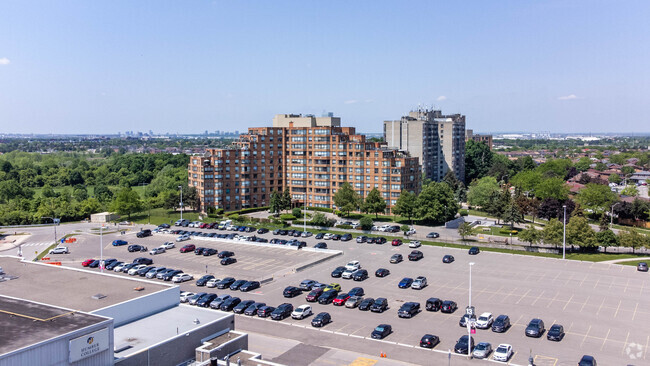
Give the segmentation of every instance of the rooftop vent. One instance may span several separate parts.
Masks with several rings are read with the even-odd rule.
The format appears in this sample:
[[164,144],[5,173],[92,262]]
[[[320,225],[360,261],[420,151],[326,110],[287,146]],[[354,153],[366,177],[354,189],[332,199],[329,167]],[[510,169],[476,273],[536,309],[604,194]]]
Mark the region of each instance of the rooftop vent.
[[90,298],[97,300],[98,300],[102,299],[106,297],[106,295],[99,293],[94,295]]

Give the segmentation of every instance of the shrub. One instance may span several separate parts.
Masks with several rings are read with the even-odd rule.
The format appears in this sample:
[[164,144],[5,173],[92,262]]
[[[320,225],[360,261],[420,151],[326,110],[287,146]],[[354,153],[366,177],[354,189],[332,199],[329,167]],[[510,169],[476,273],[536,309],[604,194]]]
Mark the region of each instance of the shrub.
[[322,226],[327,226],[328,222],[328,220],[326,216],[324,214],[320,213],[315,213],[310,223],[311,225]]
[[339,210],[335,210],[334,213],[336,215],[340,217],[344,214]]
[[302,210],[298,207],[296,207],[292,209],[292,215],[296,217],[298,217],[302,216]]
[[310,211],[325,212],[332,213],[334,209],[322,207],[309,207],[308,210]]
[[283,214],[279,216],[281,220],[294,220],[297,218],[294,215],[290,214]]
[[469,212],[468,214],[468,210],[464,209],[460,209],[462,210],[459,210],[459,215],[462,216],[468,216]]
[[362,229],[363,230],[371,230],[374,223],[371,217],[367,216],[365,216],[361,218],[359,222]]
[[336,225],[336,228],[345,229],[352,229],[352,226],[350,225]]

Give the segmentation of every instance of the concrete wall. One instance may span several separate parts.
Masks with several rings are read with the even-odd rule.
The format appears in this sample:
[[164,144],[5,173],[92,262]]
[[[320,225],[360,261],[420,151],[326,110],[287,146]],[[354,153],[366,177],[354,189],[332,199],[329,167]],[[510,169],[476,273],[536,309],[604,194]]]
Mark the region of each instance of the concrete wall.
[[248,350],[248,334],[237,332],[230,332],[231,339],[216,346],[211,343],[206,343],[201,347],[197,348],[195,357],[197,362],[203,362],[216,359],[219,360],[223,360],[226,356],[230,356],[242,350]]
[[178,305],[180,297],[180,288],[176,286],[166,289],[144,296],[121,303],[110,306],[91,312],[93,314],[109,317],[114,319],[114,326],[119,327],[119,326],[133,321]]
[[[211,338],[216,334],[228,330],[234,330],[234,313],[230,315],[207,324],[190,332],[184,333],[152,346],[127,358],[115,361],[115,365],[120,366],[138,366],[177,365],[183,362],[194,358],[196,354],[196,348],[202,346],[204,341]],[[245,346],[247,349],[247,337]]]

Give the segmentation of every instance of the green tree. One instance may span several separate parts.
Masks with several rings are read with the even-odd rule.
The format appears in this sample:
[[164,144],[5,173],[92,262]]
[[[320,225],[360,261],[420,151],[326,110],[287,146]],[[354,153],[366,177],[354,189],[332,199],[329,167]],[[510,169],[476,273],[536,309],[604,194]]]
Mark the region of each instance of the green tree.
[[374,224],[374,223],[371,217],[367,216],[363,216],[360,220],[359,222],[362,229],[363,230],[367,230],[367,231],[371,230]]
[[648,238],[644,235],[640,234],[635,228],[630,227],[623,231],[619,231],[619,242],[622,247],[627,247],[632,248],[633,254],[637,248],[648,245]]
[[85,218],[89,218],[91,214],[97,213],[102,210],[102,206],[100,202],[95,198],[88,198],[79,203],[79,212],[81,216]]
[[402,225],[401,224],[400,229],[404,234],[405,235],[407,236],[407,234],[410,229],[411,228],[407,225]]
[[631,185],[627,185],[620,193],[622,195],[627,196],[634,197],[638,196],[639,192],[636,186],[637,185],[629,184]]
[[269,209],[270,213],[276,216],[279,214],[282,209],[282,198],[280,193],[274,190],[271,194],[270,196],[269,203]]
[[292,210],[292,215],[296,217],[296,218],[300,218],[302,216],[302,212],[301,208],[297,207],[294,207]]
[[564,227],[563,223],[555,218],[551,218],[547,223],[542,231],[542,238],[545,244],[552,244],[557,246],[563,243],[563,237]]
[[504,222],[510,223],[511,228],[513,228],[515,223],[524,223],[524,212],[519,206],[515,200],[511,199],[504,212],[503,217]]
[[600,231],[596,233],[596,240],[598,245],[604,247],[604,252],[606,253],[607,248],[610,247],[619,245],[619,239],[616,235],[612,230],[607,229],[607,230]]
[[521,230],[518,234],[518,238],[522,241],[529,243],[532,247],[532,244],[537,244],[541,242],[543,237],[542,231],[537,229],[531,224],[525,229]]
[[590,226],[586,218],[577,216],[572,216],[569,221],[566,228],[567,242],[572,244],[577,245],[583,248],[595,247],[597,244],[594,230]]
[[466,142],[465,149],[465,182],[471,183],[474,179],[479,179],[486,176],[491,166],[492,166],[493,154],[486,143],[470,140]]
[[493,215],[497,218],[497,224],[499,224],[499,220],[504,220],[506,216],[506,210],[511,206],[512,198],[509,190],[506,186],[502,190],[494,192],[490,198],[490,202],[486,209],[487,212]]
[[458,211],[459,206],[455,199],[454,194],[447,184],[439,182],[434,182],[425,186],[417,198],[416,203],[416,212],[418,217],[423,220],[430,223],[441,223],[453,219]]
[[335,204],[338,208],[340,210],[347,213],[347,216],[349,216],[350,211],[357,210],[359,206],[361,200],[357,192],[353,190],[351,185],[347,182],[344,182],[339,188],[335,194],[333,198]]
[[563,178],[555,177],[550,178],[541,179],[535,188],[535,196],[543,200],[549,198],[553,198],[562,201],[567,199],[568,197],[569,190]]
[[192,186],[190,186],[183,194],[183,204],[184,208],[189,206],[190,207],[195,211],[201,210],[200,209],[200,198],[198,194],[198,192],[196,188]]
[[310,220],[310,225],[321,226],[332,226],[327,218],[323,213],[318,212],[313,215],[311,222]]
[[111,205],[111,209],[121,215],[127,214],[129,219],[130,219],[132,213],[139,212],[142,208],[142,204],[138,193],[134,191],[129,187],[124,188],[120,189]]
[[473,234],[473,230],[471,224],[466,222],[464,222],[459,225],[458,229],[458,233],[461,237],[463,242],[464,242],[467,236],[472,236]]
[[448,170],[444,177],[442,181],[447,184],[448,184],[451,189],[455,192],[462,184],[463,183],[459,180],[458,180],[453,170]]
[[368,194],[364,201],[362,205],[362,211],[369,213],[374,213],[378,218],[378,213],[384,213],[387,206],[386,201],[382,198],[380,193],[377,188],[373,188]]
[[105,204],[109,202],[113,199],[113,193],[106,185],[100,184],[95,186],[94,191],[94,197],[100,201],[101,202]]
[[581,172],[588,170],[591,164],[591,160],[587,157],[583,157],[579,159],[579,160],[575,165],[576,169]]
[[611,183],[620,184],[622,180],[619,174],[615,173],[613,173],[608,177],[608,181]]
[[478,180],[474,180],[470,185],[469,190],[467,194],[467,199],[468,203],[472,206],[476,206],[484,208],[488,207],[495,193],[498,193],[499,187],[495,178],[487,176]]
[[510,182],[517,188],[528,195],[534,195],[536,187],[542,179],[542,175],[540,172],[532,170],[526,170],[518,173],[512,178]]
[[280,203],[281,201],[281,210],[289,210],[291,207],[292,202],[292,198],[288,187],[283,192],[281,198]]
[[392,208],[392,214],[399,215],[408,218],[412,223],[412,219],[416,214],[417,202],[417,198],[415,194],[411,193],[406,190],[402,190],[401,194]]
[[595,214],[599,214],[606,210],[608,210],[617,199],[616,194],[607,186],[598,184],[590,183],[578,193],[576,200],[582,208],[592,210]]

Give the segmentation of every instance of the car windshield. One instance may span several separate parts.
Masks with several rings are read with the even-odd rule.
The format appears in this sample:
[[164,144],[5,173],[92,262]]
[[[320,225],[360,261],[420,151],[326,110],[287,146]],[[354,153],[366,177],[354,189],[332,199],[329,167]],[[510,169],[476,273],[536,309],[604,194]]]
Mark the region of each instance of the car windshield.
[[481,321],[487,321],[488,319],[487,317],[483,316],[482,316],[478,319]]
[[303,312],[303,309],[302,308],[298,308],[294,310],[296,311],[295,312],[299,313]]
[[380,326],[376,327],[375,330],[379,332],[383,332],[384,331],[384,327]]
[[507,348],[505,347],[497,347],[499,348],[495,351],[498,353],[505,353],[507,352]]
[[487,349],[487,344],[481,343],[480,343],[474,348],[477,350],[483,350]]
[[560,327],[556,325],[555,325],[551,327],[550,331],[552,332],[556,332],[560,331]]

